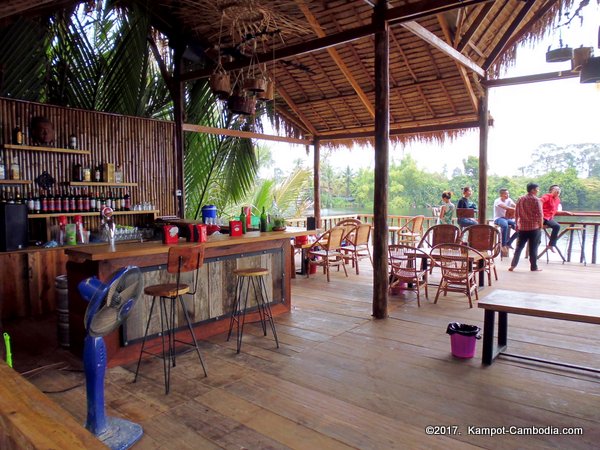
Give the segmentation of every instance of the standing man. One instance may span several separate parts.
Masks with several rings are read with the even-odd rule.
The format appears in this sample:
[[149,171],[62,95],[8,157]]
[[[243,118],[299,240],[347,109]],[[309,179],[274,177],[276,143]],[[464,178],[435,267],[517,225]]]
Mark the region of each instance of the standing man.
[[498,225],[501,229],[502,243],[502,250],[503,256],[508,256],[508,251],[512,243],[517,236],[516,233],[509,239],[510,228],[514,229],[516,225],[515,220],[505,217],[509,214],[513,216],[516,204],[509,196],[509,191],[505,188],[501,188],[499,191],[499,197],[495,200],[493,205],[494,209],[494,223]]
[[543,210],[544,221],[544,225],[552,229],[550,240],[546,248],[554,253],[560,228],[560,224],[553,219],[559,210],[562,215],[572,215],[572,213],[562,210],[560,199],[561,188],[557,185],[552,185],[549,189],[548,193],[543,195],[541,198]]
[[530,268],[531,271],[541,271],[537,265],[537,259],[538,249],[541,239],[541,232],[544,222],[541,200],[537,196],[539,186],[534,183],[527,183],[527,194],[519,198],[516,204],[515,213],[518,235],[517,246],[509,270],[512,272],[518,264],[521,252],[528,242]]

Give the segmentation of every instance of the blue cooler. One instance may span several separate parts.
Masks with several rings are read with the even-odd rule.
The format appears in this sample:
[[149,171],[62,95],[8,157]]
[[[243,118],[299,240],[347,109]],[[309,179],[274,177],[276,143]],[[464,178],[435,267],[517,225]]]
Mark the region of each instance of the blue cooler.
[[202,216],[202,220],[204,224],[211,223],[211,224],[215,224],[216,223],[217,213],[217,209],[215,205],[206,205],[201,208]]

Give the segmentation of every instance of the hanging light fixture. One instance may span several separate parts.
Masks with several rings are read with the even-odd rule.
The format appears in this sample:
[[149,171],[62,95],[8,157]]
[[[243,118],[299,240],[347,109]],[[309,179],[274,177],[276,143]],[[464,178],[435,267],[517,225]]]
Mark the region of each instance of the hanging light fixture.
[[582,65],[580,76],[580,83],[596,83],[600,82],[600,57],[590,57],[586,63]]

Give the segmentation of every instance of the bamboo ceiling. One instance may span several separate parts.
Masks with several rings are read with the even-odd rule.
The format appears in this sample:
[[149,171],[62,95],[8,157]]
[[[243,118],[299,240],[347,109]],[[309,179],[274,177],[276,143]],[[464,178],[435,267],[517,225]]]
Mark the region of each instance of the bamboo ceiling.
[[[124,6],[135,2],[148,5],[154,17],[154,25],[173,42],[181,40],[187,44],[187,55],[195,54],[183,79],[191,80],[209,76],[214,70],[217,48],[230,49],[229,58],[224,64],[225,69],[238,69],[248,64],[248,49],[238,43],[250,35],[260,35],[250,43],[276,83],[275,111],[298,137],[314,138],[340,145],[371,138],[373,134],[375,97],[373,0],[157,0],[150,2],[139,0],[120,0]],[[513,61],[515,44],[522,40],[536,38],[546,31],[559,12],[560,0],[395,0],[388,2],[387,20],[390,26],[390,133],[393,138],[402,139],[420,132],[420,139],[438,138],[478,126],[477,101],[483,79],[498,77],[498,67]],[[40,14],[78,1],[3,0],[0,5],[0,21],[21,14]]]

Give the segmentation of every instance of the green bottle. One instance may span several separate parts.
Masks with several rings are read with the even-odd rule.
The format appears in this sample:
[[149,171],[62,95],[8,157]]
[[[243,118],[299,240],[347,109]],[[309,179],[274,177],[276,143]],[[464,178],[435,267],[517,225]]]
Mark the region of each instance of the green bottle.
[[244,235],[247,231],[246,215],[244,209],[244,207],[241,208],[240,220],[242,223],[242,232]]
[[268,229],[268,220],[267,216],[264,205],[262,208],[262,212],[260,216],[260,231],[262,232],[266,232]]

